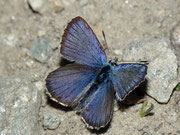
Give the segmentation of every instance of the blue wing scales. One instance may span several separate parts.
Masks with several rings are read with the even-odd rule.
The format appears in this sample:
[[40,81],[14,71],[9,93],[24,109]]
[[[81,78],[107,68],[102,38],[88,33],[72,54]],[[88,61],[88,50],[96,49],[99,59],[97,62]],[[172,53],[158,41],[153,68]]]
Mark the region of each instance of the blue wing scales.
[[101,68],[106,62],[107,64],[106,56],[104,51],[96,36],[90,27],[84,19],[80,17],[76,17],[70,22],[65,30],[62,40],[61,44],[61,48],[60,51],[63,56],[69,60],[74,61],[77,63],[82,64],[84,64],[93,67],[97,67]]
[[[82,118],[85,123],[86,123],[88,127],[94,129],[92,128],[98,129],[106,126],[111,119],[112,114],[113,110],[113,107],[114,93],[112,89],[111,82],[107,80],[107,82],[105,82],[99,85],[97,90],[96,91],[92,96],[91,94],[91,101],[89,97],[88,100],[89,100],[88,103],[86,105],[81,111]],[[97,88],[95,87],[94,87],[95,89]]]
[[105,52],[104,51],[96,36],[90,27],[84,19],[80,17],[76,17],[70,22],[64,32],[62,39],[60,51],[63,56],[67,59],[76,63],[77,64],[71,64],[64,67],[59,68],[49,74],[46,80],[46,84],[48,91],[52,98],[59,102],[60,104],[73,107],[77,105],[78,112],[80,112],[83,119],[89,128],[93,128],[98,129],[106,126],[111,119],[113,108],[114,93],[113,88],[114,87],[115,92],[117,100],[122,100],[136,87],[143,81],[147,72],[147,66],[142,64],[121,64],[115,67],[108,72],[107,78],[100,83],[97,77],[99,75],[100,79],[105,79],[101,76],[100,72],[104,66],[108,65]]
[[46,80],[46,84],[48,91],[52,97],[53,98],[57,101],[63,105],[68,106],[75,106],[83,94],[88,90],[91,85],[91,84],[95,79],[98,72],[98,69],[93,68],[83,65],[75,64],[71,64],[64,67],[59,68],[48,75]]
[[145,76],[147,73],[147,66],[142,64],[119,64],[113,71],[113,72],[110,77],[114,86],[115,91],[116,93],[116,97],[118,100],[122,100],[136,87],[144,80]]

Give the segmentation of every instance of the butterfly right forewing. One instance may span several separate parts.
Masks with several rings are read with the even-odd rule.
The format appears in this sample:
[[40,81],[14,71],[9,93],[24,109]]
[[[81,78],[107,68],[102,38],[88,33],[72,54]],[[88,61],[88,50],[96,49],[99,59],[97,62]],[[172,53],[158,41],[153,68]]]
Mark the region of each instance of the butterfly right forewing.
[[116,94],[116,98],[120,101],[122,100],[133,90],[145,79],[145,75],[147,74],[147,66],[142,64],[138,64],[132,63],[133,64],[129,63],[131,64],[121,64],[114,68],[113,72],[110,77],[114,86],[114,87]]

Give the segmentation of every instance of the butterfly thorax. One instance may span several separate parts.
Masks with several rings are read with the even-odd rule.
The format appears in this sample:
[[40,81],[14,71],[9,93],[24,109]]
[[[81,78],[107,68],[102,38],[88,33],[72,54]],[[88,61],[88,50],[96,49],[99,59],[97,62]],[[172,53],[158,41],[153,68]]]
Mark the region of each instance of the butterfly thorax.
[[97,78],[96,79],[95,83],[99,84],[105,81],[105,79],[106,81],[109,76],[110,72],[111,72],[113,67],[117,66],[117,62],[118,60],[116,57],[114,60],[110,60],[108,64],[103,67],[98,74]]
[[108,78],[111,71],[111,67],[112,68],[110,64],[109,64],[105,66],[100,70],[100,72],[98,74],[95,82],[98,84],[99,84],[105,81],[106,79],[107,81],[107,77]]

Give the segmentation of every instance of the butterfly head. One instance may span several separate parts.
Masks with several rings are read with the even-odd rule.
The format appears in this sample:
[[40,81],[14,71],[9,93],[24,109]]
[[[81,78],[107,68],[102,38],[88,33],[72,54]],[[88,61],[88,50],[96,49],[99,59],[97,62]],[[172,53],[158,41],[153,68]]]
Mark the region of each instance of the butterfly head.
[[110,65],[114,66],[118,66],[117,65],[118,58],[116,58],[114,59],[109,61]]

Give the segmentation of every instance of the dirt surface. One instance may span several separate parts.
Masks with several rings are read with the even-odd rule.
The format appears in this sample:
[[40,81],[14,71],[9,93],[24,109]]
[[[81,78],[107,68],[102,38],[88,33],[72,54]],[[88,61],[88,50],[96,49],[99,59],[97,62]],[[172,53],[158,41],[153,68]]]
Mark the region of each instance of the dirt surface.
[[[12,75],[26,74],[29,78],[38,88],[42,98],[42,102],[39,114],[39,135],[51,135],[55,134],[59,135],[63,134],[63,135],[67,134],[71,135],[76,134],[108,134],[117,135],[121,134],[136,135],[148,135],[152,134],[173,135],[180,135],[180,93],[176,91],[172,94],[171,100],[166,104],[159,104],[148,96],[148,101],[153,103],[155,107],[153,115],[142,118],[139,115],[139,110],[142,104],[130,106],[124,110],[118,108],[114,109],[114,114],[110,125],[105,129],[98,131],[92,131],[88,130],[77,114],[73,110],[65,108],[49,100],[45,94],[45,79],[48,73],[60,66],[61,57],[58,49],[64,29],[69,21],[76,16],[81,16],[87,21],[94,31],[102,44],[104,41],[102,34],[102,30],[104,30],[109,49],[110,50],[108,56],[110,58],[118,57],[118,50],[122,50],[129,43],[136,40],[140,40],[146,38],[159,37],[157,38],[163,37],[171,48],[170,35],[172,30],[178,22],[180,18],[180,0],[149,0],[143,1],[135,0],[131,1],[125,0],[65,0],[36,0],[37,4],[33,4],[33,0],[1,0],[0,3],[0,69],[0,75],[9,77]],[[46,37],[51,47],[51,51],[45,52],[49,57],[38,60],[32,53],[32,46],[36,43],[35,41],[40,37]],[[44,123],[45,115],[48,116],[47,111],[58,117],[60,122],[56,125],[52,127]]]

